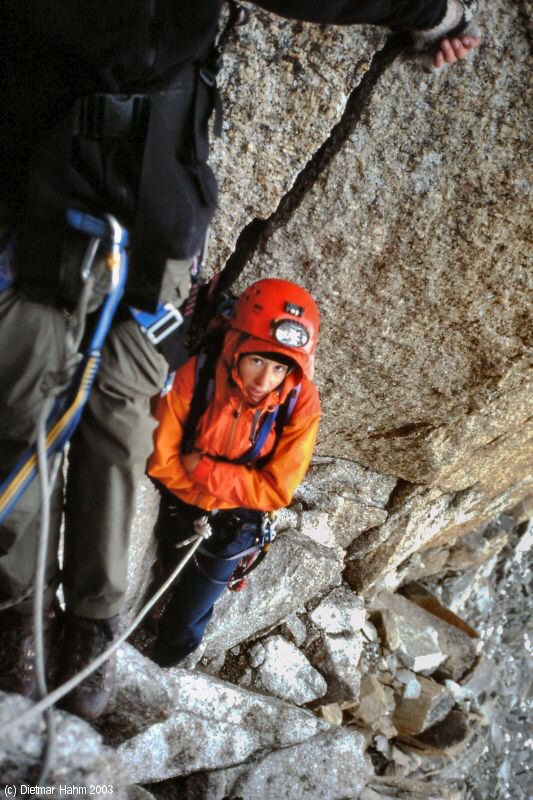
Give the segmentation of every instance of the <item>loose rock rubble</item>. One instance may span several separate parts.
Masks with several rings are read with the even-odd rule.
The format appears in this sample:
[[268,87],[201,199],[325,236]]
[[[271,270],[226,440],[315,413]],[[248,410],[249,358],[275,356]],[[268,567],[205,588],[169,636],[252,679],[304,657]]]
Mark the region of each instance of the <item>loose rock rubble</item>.
[[[75,775],[80,786],[104,775],[131,800],[149,800],[147,789],[155,798],[182,796],[190,800],[309,798],[376,800],[407,798],[445,800],[528,797],[513,784],[513,793],[479,794],[472,785],[471,771],[491,754],[499,766],[495,778],[500,787],[510,786],[512,768],[525,768],[528,743],[520,724],[526,710],[517,694],[528,689],[523,656],[499,665],[495,644],[524,634],[519,621],[511,621],[509,628],[484,622],[494,590],[511,600],[512,565],[522,581],[527,537],[531,538],[533,526],[507,530],[516,520],[505,517],[436,554],[425,554],[430,574],[425,578],[418,558],[402,567],[406,582],[395,593],[384,590],[362,599],[344,584],[330,589],[329,578],[321,584],[321,596],[312,599],[301,584],[290,603],[295,609],[277,624],[262,630],[263,615],[256,614],[255,633],[212,660],[204,656],[194,669],[161,669],[127,644],[118,653],[118,689],[109,713],[97,724],[102,736],[80,721],[60,711],[59,757],[50,781],[53,786],[66,774]],[[3,780],[20,781],[34,779],[44,741],[43,721],[29,728],[17,752],[8,748],[0,752]],[[3,722],[16,717],[29,702],[6,694],[0,706]],[[514,748],[503,724],[502,713],[510,713],[515,732]],[[456,586],[452,612],[442,601],[449,597]],[[467,592],[464,576],[468,574],[476,585]],[[496,552],[504,547],[506,559],[497,560]],[[436,562],[446,567],[436,574]]]
[[[316,583],[317,598],[300,582],[291,596],[291,611],[285,618],[268,593],[258,603],[253,634],[214,658],[203,657],[184,668],[163,670],[127,644],[119,651],[117,692],[109,713],[97,724],[102,736],[85,723],[59,711],[59,756],[50,780],[53,786],[66,774],[75,775],[80,787],[102,775],[131,800],[182,796],[188,800],[255,800],[352,798],[362,800],[409,798],[444,800],[528,797],[514,783],[510,794],[512,768],[524,770],[529,745],[522,725],[526,709],[517,693],[527,693],[524,653],[500,665],[496,646],[523,636],[521,621],[511,618],[509,627],[486,622],[495,590],[512,602],[517,572],[523,580],[526,542],[533,529],[507,516],[436,553],[427,553],[402,566],[405,582],[394,593],[383,589],[363,599],[343,584],[330,588],[339,566]],[[0,752],[3,780],[34,780],[44,742],[43,721],[32,726],[15,747]],[[499,764],[495,779],[502,790],[498,795],[477,793],[470,774],[482,762]],[[14,719],[29,702],[6,695],[0,706],[3,721]],[[339,563],[333,550],[311,541],[312,553],[329,553],[332,566]],[[511,714],[515,746],[504,726],[502,714]],[[262,628],[269,614],[279,622]],[[282,536],[273,547],[284,553]],[[429,564],[429,576],[423,575],[422,562]],[[442,601],[452,598],[453,610]],[[475,587],[465,586],[468,575]]]

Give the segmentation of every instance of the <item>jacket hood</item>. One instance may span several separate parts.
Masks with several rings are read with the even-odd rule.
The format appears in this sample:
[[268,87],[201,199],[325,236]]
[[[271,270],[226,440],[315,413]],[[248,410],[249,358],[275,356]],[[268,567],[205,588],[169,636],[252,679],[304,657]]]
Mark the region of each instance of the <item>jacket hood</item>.
[[304,372],[291,348],[287,348],[262,339],[256,338],[237,330],[229,330],[226,334],[221,357],[217,366],[217,385],[219,385],[219,370],[223,371],[225,377],[238,387],[241,392],[243,391],[242,382],[237,369],[240,356],[249,353],[263,352],[272,354],[274,361],[276,353],[282,353],[291,357],[295,363],[295,368],[288,373],[280,387],[274,391],[262,401],[261,406],[273,405],[284,402],[289,392],[302,381]]

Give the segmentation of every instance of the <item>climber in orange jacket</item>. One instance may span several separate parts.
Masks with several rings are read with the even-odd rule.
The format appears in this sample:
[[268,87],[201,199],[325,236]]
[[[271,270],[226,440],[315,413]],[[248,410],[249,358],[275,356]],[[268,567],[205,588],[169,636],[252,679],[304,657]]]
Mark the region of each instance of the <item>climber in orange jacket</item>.
[[301,287],[285,280],[267,279],[253,284],[238,298],[220,354],[213,365],[201,356],[190,358],[177,372],[170,392],[160,399],[155,414],[160,423],[155,435],[155,448],[147,469],[150,476],[160,486],[162,498],[156,529],[160,564],[168,574],[181,556],[175,545],[192,535],[194,522],[208,512],[212,533],[181,575],[162,616],[152,657],[163,667],[177,664],[198,646],[215,604],[242,558],[260,550],[269,525],[267,513],[287,505],[309,466],[317,433],[321,410],[317,388],[311,380],[319,325],[319,313],[313,298]]

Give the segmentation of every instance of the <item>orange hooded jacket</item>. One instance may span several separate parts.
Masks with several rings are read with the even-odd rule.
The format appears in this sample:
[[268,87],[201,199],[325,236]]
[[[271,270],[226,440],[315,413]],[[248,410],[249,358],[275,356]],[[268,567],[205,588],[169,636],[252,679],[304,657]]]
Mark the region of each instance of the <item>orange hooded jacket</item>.
[[[243,398],[241,381],[237,369],[239,356],[245,353],[272,351],[274,358],[275,347],[231,329],[226,335],[223,350],[215,367],[215,387],[213,397],[200,420],[194,446],[202,455],[195,469],[189,474],[182,463],[180,452],[184,426],[188,417],[195,384],[196,357],[191,358],[177,371],[171,391],[159,400],[155,414],[160,423],[155,434],[155,448],[148,465],[148,475],[159,481],[184,502],[207,510],[239,507],[264,511],[275,510],[287,505],[306,472],[310,462],[316,438],[321,411],[318,389],[298,366],[287,375],[280,387],[270,394],[258,405],[249,405]],[[243,455],[251,446],[251,438],[261,420],[262,415],[285,400],[289,391],[299,383],[301,388],[295,407],[279,439],[273,456],[262,469],[215,460],[217,456],[234,459]],[[275,443],[275,432],[271,431],[259,455],[270,453]]]

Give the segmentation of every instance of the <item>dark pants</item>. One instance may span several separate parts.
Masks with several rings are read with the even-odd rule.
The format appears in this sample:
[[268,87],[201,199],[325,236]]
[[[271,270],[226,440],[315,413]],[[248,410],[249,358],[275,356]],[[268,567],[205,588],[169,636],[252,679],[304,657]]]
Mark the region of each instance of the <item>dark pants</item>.
[[[51,499],[50,541],[47,563],[45,605],[51,606],[59,583],[58,546],[63,507],[65,501],[63,585],[67,610],[77,615],[95,619],[112,617],[121,612],[127,588],[128,552],[137,485],[153,447],[153,432],[157,424],[150,412],[150,399],[160,391],[167,373],[167,363],[131,318],[114,321],[102,351],[101,366],[79,425],[70,444],[65,496],[61,469]],[[0,292],[0,482],[7,477],[27,446],[35,442],[36,424],[45,396],[43,389],[62,368],[67,355],[65,317],[61,307],[30,300],[13,287]],[[20,614],[31,613],[37,548],[39,538],[41,497],[36,479],[0,528],[0,601],[12,601],[27,592],[27,598],[13,609]],[[168,262],[161,294],[162,301],[182,302],[189,289],[189,262]],[[75,282],[79,264],[74,256],[66,269]],[[0,235],[2,231],[2,206],[0,197]]]
[[[198,647],[212,614],[215,602],[225,590],[227,582],[240,561],[239,553],[259,544],[261,536],[261,512],[242,509],[235,509],[211,514],[210,521],[213,532],[210,538],[203,544],[179,576],[159,623],[159,634],[154,650],[154,660],[162,666],[174,666]],[[191,536],[194,532],[193,522],[207,512],[196,507],[185,504],[164,490],[155,531],[159,549],[159,568],[166,577],[186,552],[188,548],[176,548],[176,544]]]
[[[166,376],[166,363],[131,319],[114,324],[103,350],[102,365],[81,420],[70,445],[66,486],[66,509],[63,581],[66,604],[70,612],[89,618],[107,618],[120,612],[126,590],[130,526],[134,512],[136,487],[153,446],[152,438],[156,423],[150,413],[149,399],[160,390]],[[60,368],[64,349],[64,322],[61,310],[28,300],[12,289],[0,293],[0,331],[4,349],[0,357],[0,479],[5,479],[24,450],[35,438],[35,424],[43,399],[39,387],[48,372]],[[38,481],[34,480],[0,529],[0,600],[15,598],[28,587],[29,598],[15,607],[18,613],[30,613],[33,601],[31,587],[33,581],[39,533],[41,500]],[[62,474],[60,470],[53,495],[47,570],[45,606],[52,604],[59,580],[57,555],[62,508]]]

